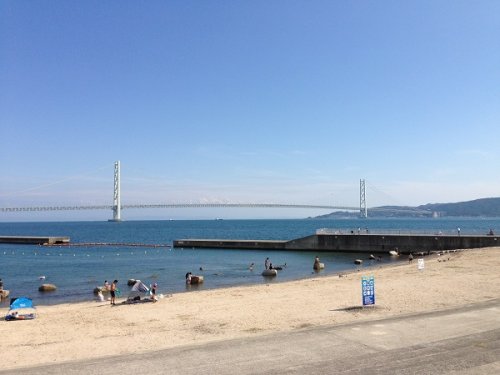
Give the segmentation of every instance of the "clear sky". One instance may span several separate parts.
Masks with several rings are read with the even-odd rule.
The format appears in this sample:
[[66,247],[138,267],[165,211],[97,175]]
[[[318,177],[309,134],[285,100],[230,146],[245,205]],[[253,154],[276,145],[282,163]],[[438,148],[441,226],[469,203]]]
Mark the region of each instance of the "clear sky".
[[[0,8],[0,207],[112,204],[114,160],[122,161],[122,204],[194,202],[324,204],[359,206],[359,179],[366,179],[368,207],[389,204],[406,205],[461,201],[500,196],[500,2],[451,0],[387,1],[294,0],[268,1],[34,1],[2,0]],[[302,217],[327,213],[323,211],[271,210],[176,210],[123,211],[124,218],[205,218]],[[0,214],[0,221],[107,219],[112,213],[95,211],[27,214]]]

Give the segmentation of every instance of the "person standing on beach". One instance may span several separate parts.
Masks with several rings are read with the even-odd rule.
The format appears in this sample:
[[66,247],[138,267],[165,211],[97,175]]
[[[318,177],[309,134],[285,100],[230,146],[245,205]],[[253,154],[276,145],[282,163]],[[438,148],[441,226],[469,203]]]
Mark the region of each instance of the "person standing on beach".
[[116,292],[118,280],[114,280],[112,284],[111,285],[110,289],[111,299],[111,305],[115,305],[116,304],[115,302]]
[[151,288],[152,298],[153,302],[157,302],[156,297],[156,292],[158,284],[156,283],[154,283]]
[[268,256],[265,261],[265,269],[268,270],[269,268],[270,261]]

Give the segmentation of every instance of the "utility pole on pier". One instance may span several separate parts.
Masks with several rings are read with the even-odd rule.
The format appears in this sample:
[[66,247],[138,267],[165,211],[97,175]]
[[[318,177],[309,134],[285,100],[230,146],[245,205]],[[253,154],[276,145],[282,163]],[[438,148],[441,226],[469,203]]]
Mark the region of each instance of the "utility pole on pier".
[[366,195],[366,186],[365,181],[364,179],[360,179],[360,217],[365,218],[367,218],[367,214]]
[[121,208],[120,185],[120,161],[116,161],[114,167],[114,189],[113,208],[112,206],[113,212],[113,219],[109,220],[110,221],[118,222],[121,221]]

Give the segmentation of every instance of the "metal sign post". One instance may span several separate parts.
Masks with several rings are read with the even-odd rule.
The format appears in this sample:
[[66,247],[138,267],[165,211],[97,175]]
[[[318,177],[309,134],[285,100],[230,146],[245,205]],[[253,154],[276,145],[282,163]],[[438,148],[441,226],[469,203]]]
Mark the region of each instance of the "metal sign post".
[[362,296],[363,306],[370,305],[374,305],[375,303],[375,296],[374,277],[372,276],[367,277],[363,276],[362,279]]
[[424,268],[424,260],[423,258],[419,258],[418,261],[418,270],[423,270]]

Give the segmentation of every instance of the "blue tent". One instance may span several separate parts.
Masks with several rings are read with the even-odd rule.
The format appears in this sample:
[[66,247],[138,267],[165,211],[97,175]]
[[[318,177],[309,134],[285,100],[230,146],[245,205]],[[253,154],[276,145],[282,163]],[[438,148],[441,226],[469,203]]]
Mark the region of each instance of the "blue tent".
[[12,310],[22,308],[35,308],[31,299],[26,297],[21,297],[17,298],[11,299],[10,309]]
[[26,297],[21,297],[17,298],[11,298],[10,310],[5,318],[6,321],[21,320],[35,319],[36,315],[34,311],[29,309],[35,309],[31,299]]

